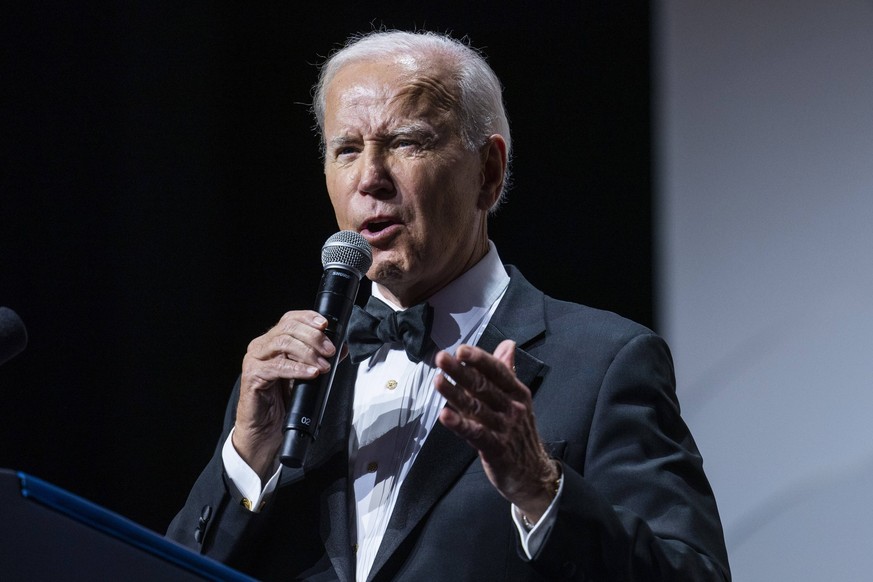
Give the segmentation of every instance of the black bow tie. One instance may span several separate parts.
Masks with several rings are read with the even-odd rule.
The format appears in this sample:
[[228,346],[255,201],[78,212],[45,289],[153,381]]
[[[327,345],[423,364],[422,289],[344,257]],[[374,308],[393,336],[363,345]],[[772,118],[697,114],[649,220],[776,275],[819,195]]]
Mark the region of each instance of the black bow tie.
[[349,322],[348,343],[351,362],[356,364],[368,358],[384,344],[397,342],[402,343],[410,361],[419,363],[433,345],[430,335],[433,318],[433,309],[428,303],[422,303],[405,310],[396,312],[384,302],[374,297],[370,297],[365,310],[355,306]]

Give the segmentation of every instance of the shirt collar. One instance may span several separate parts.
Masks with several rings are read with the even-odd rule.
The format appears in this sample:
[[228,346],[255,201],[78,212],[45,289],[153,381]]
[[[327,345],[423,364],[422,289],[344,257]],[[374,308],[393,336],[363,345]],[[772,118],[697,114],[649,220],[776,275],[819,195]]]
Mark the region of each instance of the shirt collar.
[[[470,337],[505,291],[510,279],[501,261],[494,243],[489,240],[489,250],[480,261],[427,300],[434,309],[434,320],[431,336],[439,348],[452,350]],[[377,283],[372,288],[372,294],[389,305],[397,312],[400,308],[385,297]]]

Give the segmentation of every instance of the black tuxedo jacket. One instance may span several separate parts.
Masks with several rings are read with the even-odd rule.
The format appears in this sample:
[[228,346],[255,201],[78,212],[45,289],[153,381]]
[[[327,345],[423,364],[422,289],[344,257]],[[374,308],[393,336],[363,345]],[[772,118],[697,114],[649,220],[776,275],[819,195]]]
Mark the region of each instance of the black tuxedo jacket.
[[[491,352],[505,337],[517,341],[516,374],[532,390],[538,429],[550,453],[563,463],[564,484],[554,524],[533,561],[524,557],[508,504],[488,482],[475,450],[438,423],[428,437],[403,485],[369,578],[374,581],[597,580],[633,581],[728,580],[730,575],[717,508],[695,444],[679,414],[671,356],[665,343],[648,329],[610,313],[548,298],[509,266],[511,284],[478,345]],[[223,471],[220,449],[233,424],[239,383],[232,394],[218,448],[167,532],[172,539],[263,579],[354,580],[354,550],[350,544],[348,440],[355,368],[346,361],[339,367],[319,434],[302,469],[283,471],[279,487],[259,514],[247,511]]]

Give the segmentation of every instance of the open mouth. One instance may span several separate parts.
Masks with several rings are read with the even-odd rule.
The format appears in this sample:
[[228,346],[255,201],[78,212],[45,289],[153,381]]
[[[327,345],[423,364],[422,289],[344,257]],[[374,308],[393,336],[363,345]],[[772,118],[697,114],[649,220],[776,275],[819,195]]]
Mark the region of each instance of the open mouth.
[[397,223],[398,222],[394,220],[387,219],[383,220],[377,220],[371,221],[366,223],[363,230],[364,231],[371,234],[377,234]]

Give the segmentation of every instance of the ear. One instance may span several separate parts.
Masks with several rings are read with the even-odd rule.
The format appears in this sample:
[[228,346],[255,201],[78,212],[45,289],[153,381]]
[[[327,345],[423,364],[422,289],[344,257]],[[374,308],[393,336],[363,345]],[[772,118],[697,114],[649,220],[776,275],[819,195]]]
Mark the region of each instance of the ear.
[[503,188],[507,163],[507,157],[506,144],[504,138],[498,134],[490,136],[481,151],[482,164],[481,185],[479,200],[479,208],[488,211],[497,201]]

